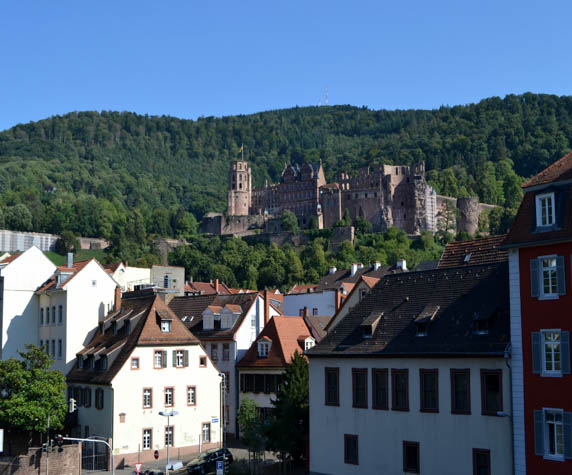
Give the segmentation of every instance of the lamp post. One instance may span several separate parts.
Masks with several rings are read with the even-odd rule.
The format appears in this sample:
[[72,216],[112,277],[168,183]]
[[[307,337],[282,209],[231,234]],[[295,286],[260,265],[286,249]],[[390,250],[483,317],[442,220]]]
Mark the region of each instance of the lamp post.
[[159,412],[159,415],[167,417],[167,429],[170,430],[170,436],[167,442],[167,460],[166,475],[170,474],[169,473],[169,467],[170,463],[169,454],[169,448],[172,442],[172,430],[170,427],[169,420],[170,422],[170,417],[175,417],[178,413],[178,411],[172,410],[168,412],[162,411]]

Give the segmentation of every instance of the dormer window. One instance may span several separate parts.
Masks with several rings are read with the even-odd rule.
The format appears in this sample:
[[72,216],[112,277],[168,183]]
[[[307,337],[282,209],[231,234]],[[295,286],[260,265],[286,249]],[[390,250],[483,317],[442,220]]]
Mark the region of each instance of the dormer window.
[[536,217],[537,227],[546,227],[551,226],[555,224],[555,208],[554,193],[548,193],[544,194],[536,195]]
[[310,337],[306,339],[304,343],[304,351],[306,351],[310,349],[315,346],[315,340],[312,338]]
[[94,358],[91,354],[89,357],[88,355],[88,368],[90,369],[94,369],[95,363]]
[[258,356],[264,358],[268,356],[270,350],[271,342],[267,340],[263,341],[258,342]]
[[474,334],[479,335],[487,335],[489,332],[489,321],[487,320],[476,320],[474,323]]
[[117,323],[118,322],[114,321],[113,320],[112,325],[113,334],[117,334]]
[[416,336],[421,337],[427,336],[427,322],[417,322],[416,325]]
[[167,333],[171,332],[171,321],[169,320],[161,320],[161,330],[163,333]]
[[76,356],[77,360],[77,366],[79,369],[83,369],[84,367],[83,357],[82,355],[78,355]]

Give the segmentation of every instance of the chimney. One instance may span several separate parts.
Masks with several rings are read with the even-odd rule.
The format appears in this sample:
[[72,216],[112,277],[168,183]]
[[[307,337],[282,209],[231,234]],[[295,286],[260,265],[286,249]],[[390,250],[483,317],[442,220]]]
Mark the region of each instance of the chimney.
[[116,286],[115,291],[114,311],[119,311],[121,308],[122,295],[121,288],[120,286]]
[[264,325],[268,324],[270,317],[270,306],[269,291],[265,289],[264,294]]
[[374,266],[374,270],[376,271],[381,267],[381,263],[379,261],[375,261]]
[[303,314],[304,312],[304,317],[308,317],[309,315],[309,309],[308,307],[304,307]]
[[330,275],[334,274],[337,270],[338,269],[334,266],[332,266],[331,268],[330,266],[329,273]]
[[341,298],[340,297],[341,293],[339,289],[336,289],[335,294],[335,311],[337,312],[341,306],[340,303]]
[[190,282],[192,285],[193,281],[193,277],[191,274],[190,278]]
[[406,260],[404,259],[399,259],[396,264],[396,266],[399,270],[400,269],[404,271],[407,271],[406,262]]
[[128,262],[126,259],[125,263],[125,267],[128,267]]
[[354,276],[356,274],[358,267],[359,266],[355,263],[351,265],[351,276]]
[[73,254],[72,252],[68,252],[67,255],[67,267],[69,268],[73,267]]
[[214,282],[214,287],[216,295],[217,294],[219,293],[219,280],[217,277]]

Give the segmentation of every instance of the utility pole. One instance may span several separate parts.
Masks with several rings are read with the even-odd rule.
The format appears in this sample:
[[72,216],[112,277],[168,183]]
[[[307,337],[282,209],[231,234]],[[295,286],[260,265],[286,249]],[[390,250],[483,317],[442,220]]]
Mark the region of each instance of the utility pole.
[[46,453],[46,475],[49,475],[49,453],[51,446],[51,441],[49,431],[50,433],[50,415],[48,414],[47,434]]

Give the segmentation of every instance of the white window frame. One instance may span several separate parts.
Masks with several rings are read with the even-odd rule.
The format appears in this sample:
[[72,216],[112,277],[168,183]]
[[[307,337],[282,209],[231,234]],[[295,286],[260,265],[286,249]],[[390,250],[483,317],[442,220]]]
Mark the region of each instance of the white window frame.
[[[564,442],[564,413],[563,409],[551,408],[543,408],[544,422],[544,441],[545,453],[544,458],[552,460],[563,461],[565,460],[564,449],[565,451]],[[560,416],[560,422],[554,422],[554,426],[560,426],[561,428],[562,454],[549,454],[550,438],[549,429],[549,423],[547,420],[547,413],[551,413]],[[557,440],[555,440],[555,448],[557,445]],[[555,435],[557,436],[555,427]]]
[[[542,369],[541,374],[544,376],[557,376],[562,377],[562,331],[559,329],[544,329],[540,331],[541,335]],[[549,333],[558,333],[559,337],[558,344],[559,344],[560,360],[560,370],[547,370],[546,351],[546,344],[554,344],[551,342],[546,342],[545,335]],[[553,367],[554,365],[554,350],[552,350],[552,355]]]
[[161,350],[154,350],[154,369],[162,369],[163,367],[163,351]]
[[152,406],[152,389],[150,388],[144,388],[143,391],[143,407],[144,409],[153,407]]
[[187,389],[187,405],[191,405],[192,406],[196,405],[196,387],[194,386],[188,386]]
[[176,367],[179,368],[184,367],[184,351],[182,350],[176,350]]
[[[211,428],[211,424],[209,423],[203,423],[201,432],[202,440],[203,443],[207,443],[211,441],[211,435],[212,437]],[[206,437],[205,436],[205,435],[207,431],[204,429],[208,429],[208,438]]]
[[171,331],[171,321],[169,320],[161,320],[161,331],[164,333],[170,333]]
[[144,429],[143,432],[143,450],[150,450],[151,448],[152,433],[152,429]]
[[310,349],[315,346],[315,340],[312,338],[307,338],[304,343],[304,350],[306,351]]
[[173,407],[174,403],[174,388],[172,387],[166,387],[164,393],[165,399],[164,403],[165,407]]
[[211,359],[213,362],[217,362],[218,360],[218,343],[214,343],[212,344],[211,345]]
[[140,362],[139,357],[132,357],[131,360],[131,369],[139,369],[139,366]]
[[165,427],[165,447],[170,446],[168,447],[173,447],[174,445],[174,439],[173,435],[174,431],[174,427],[175,426],[171,425]]
[[268,355],[270,351],[270,346],[271,346],[270,342],[266,341],[260,341],[258,344],[258,356],[261,357],[268,357]]
[[[547,227],[552,226],[556,223],[555,216],[555,197],[553,192],[549,193],[540,194],[536,196],[536,219],[537,227]],[[551,202],[551,211],[550,215],[546,214],[547,219],[546,224],[542,223],[542,208],[543,201],[548,200],[548,198]]]
[[[549,255],[547,256],[542,256],[538,257],[539,266],[539,299],[543,300],[552,299],[559,299],[558,288],[558,255]],[[554,259],[554,266],[550,266],[546,268],[548,272],[554,272],[554,281],[553,286],[551,282],[550,286],[553,292],[546,293],[544,287],[544,273],[545,269],[544,265],[544,260],[549,260]]]

